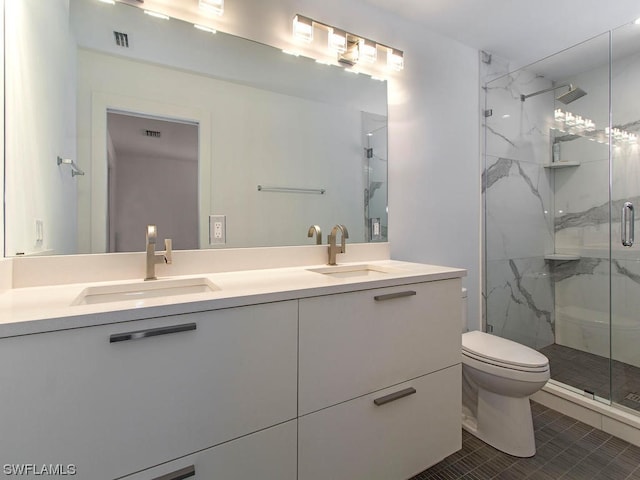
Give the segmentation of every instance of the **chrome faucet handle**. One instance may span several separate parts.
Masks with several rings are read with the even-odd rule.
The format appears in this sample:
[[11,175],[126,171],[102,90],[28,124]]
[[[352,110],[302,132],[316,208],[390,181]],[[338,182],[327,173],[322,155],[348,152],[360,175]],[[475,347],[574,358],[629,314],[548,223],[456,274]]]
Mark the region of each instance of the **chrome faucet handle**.
[[320,226],[316,225],[313,225],[309,227],[308,233],[308,237],[310,238],[314,236],[315,233],[316,240],[316,244],[321,246],[322,242],[322,235]]
[[166,264],[172,264],[172,239],[165,239],[164,241],[165,247],[164,260]]

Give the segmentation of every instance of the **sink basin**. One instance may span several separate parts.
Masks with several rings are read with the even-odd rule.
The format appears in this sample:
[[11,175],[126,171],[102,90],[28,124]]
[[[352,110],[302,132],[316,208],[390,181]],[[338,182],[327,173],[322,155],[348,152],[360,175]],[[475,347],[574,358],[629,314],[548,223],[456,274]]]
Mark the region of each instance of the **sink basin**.
[[364,264],[357,265],[340,265],[309,269],[308,271],[325,275],[336,278],[383,278],[387,276],[402,273],[402,270],[388,267]]
[[186,278],[180,279],[156,280],[90,287],[85,288],[72,303],[72,305],[83,305],[132,300],[140,300],[159,297],[201,293],[208,293],[221,289],[206,278]]

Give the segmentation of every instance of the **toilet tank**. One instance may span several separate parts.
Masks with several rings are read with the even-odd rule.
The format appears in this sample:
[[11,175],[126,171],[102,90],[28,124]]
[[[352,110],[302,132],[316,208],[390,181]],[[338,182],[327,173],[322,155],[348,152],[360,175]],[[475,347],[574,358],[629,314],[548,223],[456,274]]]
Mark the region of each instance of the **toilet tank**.
[[464,333],[468,331],[467,321],[468,315],[467,313],[468,309],[467,288],[462,288],[461,293],[461,299],[462,297],[461,306],[461,332]]

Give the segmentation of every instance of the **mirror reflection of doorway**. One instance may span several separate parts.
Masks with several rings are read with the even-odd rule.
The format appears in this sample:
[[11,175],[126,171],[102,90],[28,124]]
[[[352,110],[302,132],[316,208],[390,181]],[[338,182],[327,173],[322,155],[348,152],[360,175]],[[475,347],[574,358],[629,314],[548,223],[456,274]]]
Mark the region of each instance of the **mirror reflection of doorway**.
[[108,201],[108,252],[144,251],[146,225],[155,224],[158,228],[158,244],[162,246],[164,238],[172,238],[174,249],[197,249],[199,236],[198,217],[198,124],[113,111],[107,111]]

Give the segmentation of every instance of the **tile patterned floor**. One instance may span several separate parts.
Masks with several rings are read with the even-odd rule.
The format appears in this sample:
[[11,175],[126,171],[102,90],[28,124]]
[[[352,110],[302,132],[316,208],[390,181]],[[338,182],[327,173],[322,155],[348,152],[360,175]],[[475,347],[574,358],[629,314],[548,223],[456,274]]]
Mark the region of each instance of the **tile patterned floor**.
[[534,457],[524,459],[510,456],[495,449],[463,431],[463,445],[462,449],[425,471],[410,480],[452,480],[456,479],[473,480],[519,480],[523,479],[540,480],[560,479],[573,480],[640,480],[640,448],[534,402],[532,402],[532,410],[536,440],[537,453]]
[[552,378],[565,384],[584,390],[588,390],[603,398],[612,400],[617,403],[634,410],[640,411],[640,368],[614,360],[611,364],[613,382],[611,388],[609,384],[609,376],[610,362],[608,358],[602,357],[560,345],[554,344],[539,350],[549,359]]

